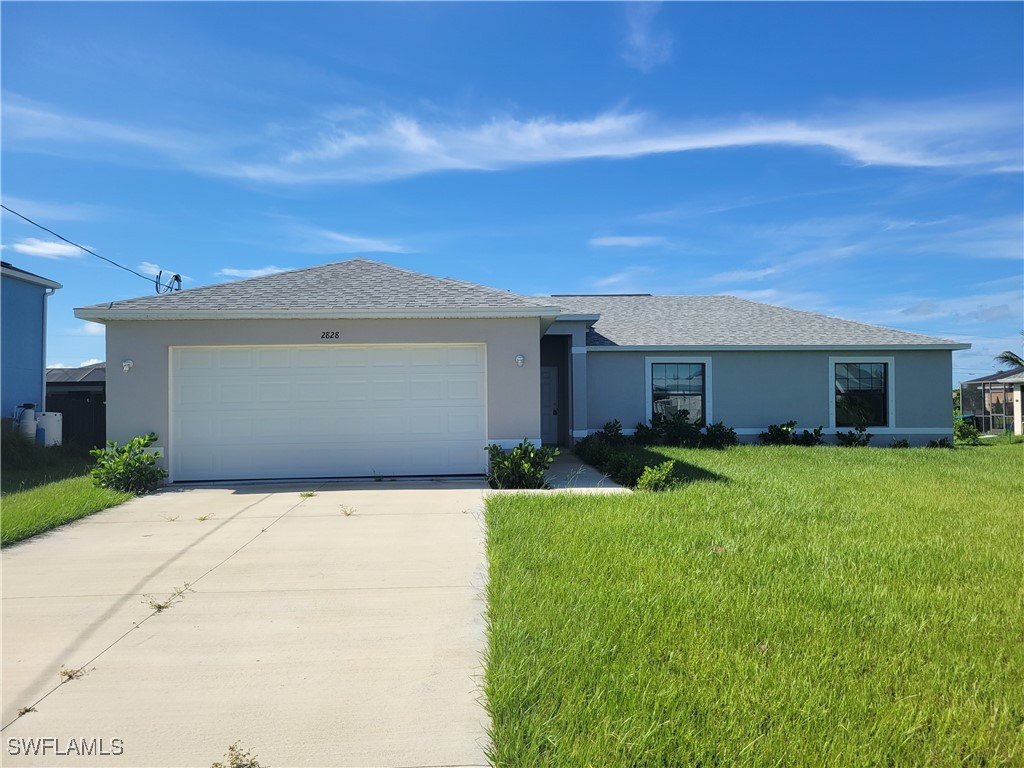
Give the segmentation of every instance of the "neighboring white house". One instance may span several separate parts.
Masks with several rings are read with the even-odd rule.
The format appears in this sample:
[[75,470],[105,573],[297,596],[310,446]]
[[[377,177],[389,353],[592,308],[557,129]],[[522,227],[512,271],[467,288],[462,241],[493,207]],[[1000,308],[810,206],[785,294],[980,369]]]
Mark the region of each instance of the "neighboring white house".
[[511,446],[524,438],[567,445],[617,418],[626,428],[684,408],[708,423],[722,421],[750,441],[770,424],[796,419],[802,428],[824,427],[827,435],[865,421],[879,445],[903,438],[914,444],[952,435],[951,352],[970,345],[722,296],[524,296],[457,280],[433,277],[366,260],[357,259],[308,269],[76,309],[75,316],[107,325],[107,438],[120,441],[151,431],[157,432],[173,481],[388,475],[480,474],[486,470],[485,444]]

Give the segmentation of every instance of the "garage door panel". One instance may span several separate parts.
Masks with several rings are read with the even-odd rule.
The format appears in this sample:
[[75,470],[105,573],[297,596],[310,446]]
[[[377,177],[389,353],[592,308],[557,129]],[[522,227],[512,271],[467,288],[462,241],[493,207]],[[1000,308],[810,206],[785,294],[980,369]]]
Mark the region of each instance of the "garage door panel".
[[170,458],[174,480],[482,473],[485,469],[485,346],[432,344],[377,347],[338,345],[312,348],[258,347],[172,350],[173,401]]

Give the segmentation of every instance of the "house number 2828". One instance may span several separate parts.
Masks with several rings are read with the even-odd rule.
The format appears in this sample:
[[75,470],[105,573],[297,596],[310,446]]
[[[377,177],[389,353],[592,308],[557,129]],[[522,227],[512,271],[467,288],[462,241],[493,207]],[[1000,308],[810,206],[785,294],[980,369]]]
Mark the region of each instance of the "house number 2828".
[[321,339],[339,339],[340,335],[338,331],[322,331],[321,335]]

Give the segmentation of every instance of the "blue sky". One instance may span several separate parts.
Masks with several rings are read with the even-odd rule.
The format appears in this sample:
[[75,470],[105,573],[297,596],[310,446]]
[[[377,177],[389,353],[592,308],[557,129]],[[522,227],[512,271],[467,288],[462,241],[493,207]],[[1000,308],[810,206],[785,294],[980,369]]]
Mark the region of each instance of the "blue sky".
[[[1024,5],[1018,3],[396,4],[2,3],[2,195],[5,204],[135,270],[180,272],[189,287],[360,256],[525,293],[616,293],[727,294],[970,342],[975,348],[954,355],[955,380],[995,371],[994,353],[1019,346],[1024,317]],[[152,293],[144,280],[108,266],[5,214],[2,219],[3,260],[65,284],[50,304],[49,363],[72,365],[104,357],[102,327],[75,320],[72,307]]]

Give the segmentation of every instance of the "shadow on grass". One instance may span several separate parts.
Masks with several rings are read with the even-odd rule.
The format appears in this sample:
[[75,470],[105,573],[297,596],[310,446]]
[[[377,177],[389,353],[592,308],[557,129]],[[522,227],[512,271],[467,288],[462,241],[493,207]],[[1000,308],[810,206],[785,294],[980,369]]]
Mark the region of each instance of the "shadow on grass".
[[675,461],[672,476],[679,484],[688,484],[698,482],[712,482],[727,483],[731,481],[729,477],[671,456],[666,455],[650,448],[633,446],[627,449],[624,453],[646,467],[652,467],[660,465],[669,460]]

